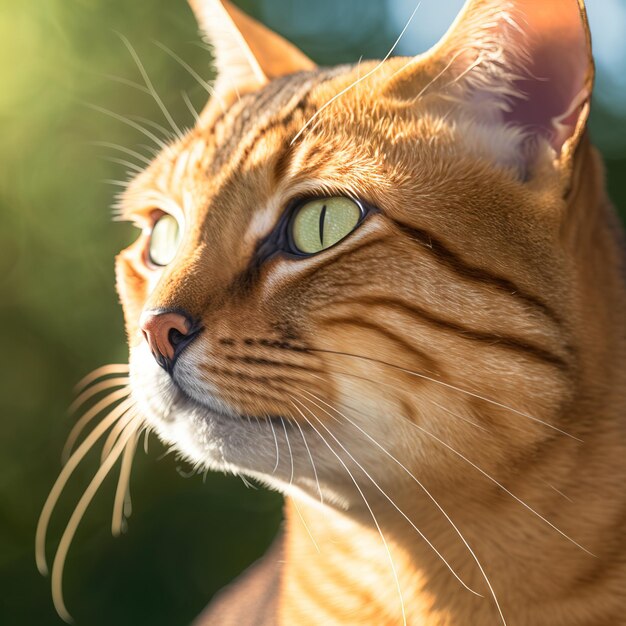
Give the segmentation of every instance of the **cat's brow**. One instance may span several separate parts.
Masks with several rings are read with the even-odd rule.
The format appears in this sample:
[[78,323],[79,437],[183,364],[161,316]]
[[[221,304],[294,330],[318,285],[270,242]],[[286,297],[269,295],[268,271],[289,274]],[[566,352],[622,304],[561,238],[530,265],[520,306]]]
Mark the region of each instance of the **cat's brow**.
[[[233,117],[226,115],[220,116],[213,127],[212,134],[219,128],[226,138],[216,148],[216,155],[210,167],[210,174],[214,176],[221,172],[239,172],[243,164],[261,139],[273,129],[287,126],[292,118],[299,112],[314,108],[309,98],[312,90],[322,84],[348,71],[352,66],[341,66],[336,68],[297,73],[276,79],[258,92],[244,96],[241,103],[239,114]],[[281,151],[283,162],[288,156],[289,142],[287,137]],[[222,124],[230,124],[228,129],[220,129]]]

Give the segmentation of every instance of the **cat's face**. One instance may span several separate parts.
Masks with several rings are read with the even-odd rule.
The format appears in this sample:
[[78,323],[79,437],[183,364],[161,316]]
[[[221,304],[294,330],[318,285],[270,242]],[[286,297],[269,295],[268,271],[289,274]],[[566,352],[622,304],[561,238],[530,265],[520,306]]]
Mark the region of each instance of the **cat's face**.
[[[307,69],[227,96],[222,111],[218,97],[211,102],[195,129],[166,150],[132,184],[123,199],[124,214],[143,228],[139,239],[117,257],[117,284],[124,309],[129,342],[132,393],[141,413],[158,434],[198,465],[253,475],[283,490],[295,489],[352,507],[363,503],[352,476],[372,478],[359,484],[376,498],[377,487],[411,481],[404,466],[431,484],[464,479],[450,469],[450,456],[441,441],[463,454],[470,451],[491,473],[569,428],[561,416],[570,399],[575,362],[567,313],[572,261],[562,247],[568,140],[581,134],[581,111],[563,138],[530,137],[522,127],[511,123],[506,107],[485,104],[474,82],[450,86],[459,70],[450,70],[451,52],[415,60],[399,59],[328,70]],[[152,321],[169,318],[164,330]]]

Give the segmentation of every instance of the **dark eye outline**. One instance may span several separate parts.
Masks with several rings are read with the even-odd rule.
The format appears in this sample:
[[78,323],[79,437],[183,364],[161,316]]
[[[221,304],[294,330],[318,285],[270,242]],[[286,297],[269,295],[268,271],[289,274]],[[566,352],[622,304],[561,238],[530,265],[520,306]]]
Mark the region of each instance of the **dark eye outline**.
[[[369,214],[376,211],[372,206],[361,200],[346,194],[337,193],[330,195],[310,195],[298,197],[289,202],[286,209],[281,216],[275,227],[269,235],[259,243],[256,256],[258,260],[262,262],[278,252],[287,258],[304,259],[324,253],[343,243],[348,237],[360,227]],[[314,253],[306,253],[299,250],[294,241],[292,231],[292,226],[298,211],[309,202],[341,197],[346,198],[355,203],[360,211],[359,220],[350,233],[329,247]]]

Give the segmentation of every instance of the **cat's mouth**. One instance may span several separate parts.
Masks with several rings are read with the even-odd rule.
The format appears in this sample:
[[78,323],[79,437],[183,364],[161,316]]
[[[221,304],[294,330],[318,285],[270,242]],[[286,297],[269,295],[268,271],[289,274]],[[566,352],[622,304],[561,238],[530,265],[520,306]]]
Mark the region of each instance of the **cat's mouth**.
[[148,347],[142,343],[131,351],[130,372],[132,392],[139,409],[148,423],[165,443],[172,445],[193,463],[213,469],[261,474],[291,474],[284,455],[276,462],[276,449],[282,439],[290,438],[297,448],[296,433],[291,433],[293,427],[286,418],[279,415],[248,415],[235,410],[219,398],[210,385],[197,379],[191,368],[178,363],[170,375],[157,365]]

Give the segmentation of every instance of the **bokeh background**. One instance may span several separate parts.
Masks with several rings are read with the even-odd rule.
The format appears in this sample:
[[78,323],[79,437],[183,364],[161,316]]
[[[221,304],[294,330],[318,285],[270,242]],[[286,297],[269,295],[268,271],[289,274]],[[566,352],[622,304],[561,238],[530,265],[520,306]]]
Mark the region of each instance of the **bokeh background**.
[[[207,94],[192,73],[211,78],[211,53],[200,44],[194,19],[184,0],[0,0],[0,348],[0,624],[21,626],[61,624],[50,602],[49,580],[38,576],[34,561],[34,530],[39,511],[60,468],[60,451],[74,419],[67,414],[74,384],[88,371],[104,363],[126,361],[121,313],[113,287],[113,255],[134,237],[132,226],[111,222],[109,209],[121,182],[127,179],[126,167],[110,158],[138,162],[109,144],[151,155],[148,138],[114,117],[119,114],[162,136],[166,123],[151,97],[140,88],[141,76],[118,34],[129,38],[167,106],[180,125],[190,125],[193,118],[182,94],[201,109]],[[185,625],[201,610],[213,594],[265,550],[281,521],[280,497],[261,489],[250,489],[233,477],[194,475],[152,437],[147,454],[138,451],[131,483],[134,509],[127,533],[114,540],[109,531],[115,479],[110,477],[87,514],[70,551],[65,577],[66,601],[79,626]],[[320,65],[384,56],[414,9],[417,0],[238,0],[239,5],[294,41]],[[591,126],[593,138],[606,158],[609,189],[618,207],[626,208],[626,0],[588,0],[599,72]],[[407,55],[423,51],[443,33],[462,4],[462,0],[425,0],[396,52]],[[71,510],[99,464],[96,450],[71,481],[52,522],[48,555],[52,553]]]

